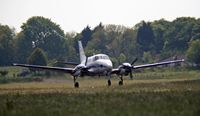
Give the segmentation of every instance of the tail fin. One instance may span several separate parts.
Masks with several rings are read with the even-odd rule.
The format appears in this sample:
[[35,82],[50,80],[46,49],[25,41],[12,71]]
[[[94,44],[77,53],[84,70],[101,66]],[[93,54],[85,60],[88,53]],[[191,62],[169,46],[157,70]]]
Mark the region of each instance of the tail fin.
[[84,63],[85,65],[86,59],[86,58],[83,48],[81,41],[78,41],[79,48],[80,60],[81,64]]

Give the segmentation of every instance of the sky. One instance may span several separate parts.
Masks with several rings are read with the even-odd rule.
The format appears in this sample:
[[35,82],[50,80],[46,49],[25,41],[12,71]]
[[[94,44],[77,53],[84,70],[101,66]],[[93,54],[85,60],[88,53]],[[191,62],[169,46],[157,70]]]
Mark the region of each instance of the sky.
[[85,28],[88,24],[92,29],[96,26],[101,22],[104,24],[110,24],[123,25],[128,27],[132,27],[136,24],[143,20],[146,21],[151,21],[158,20],[162,18],[171,21],[179,17],[191,17],[200,18],[200,0],[0,0],[0,24],[5,25],[16,28],[17,32],[21,31],[20,26],[33,16],[42,16],[50,19],[57,24],[66,32],[70,32],[72,31],[79,32]]

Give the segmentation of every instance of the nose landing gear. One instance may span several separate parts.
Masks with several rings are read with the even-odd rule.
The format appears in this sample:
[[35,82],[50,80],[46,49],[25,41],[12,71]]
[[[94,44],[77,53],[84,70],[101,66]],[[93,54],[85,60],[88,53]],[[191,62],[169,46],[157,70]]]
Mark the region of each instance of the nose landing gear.
[[111,80],[109,78],[108,82],[108,86],[111,86]]
[[77,77],[74,76],[74,86],[75,88],[79,88],[79,84],[80,83],[76,82]]
[[120,76],[120,80],[118,84],[121,86],[122,84],[123,86],[123,78],[124,77]]
[[74,85],[75,88],[79,88],[79,83],[77,82],[75,82]]
[[108,78],[108,82],[107,80],[108,83],[108,86],[111,86],[111,74],[109,73],[107,74]]

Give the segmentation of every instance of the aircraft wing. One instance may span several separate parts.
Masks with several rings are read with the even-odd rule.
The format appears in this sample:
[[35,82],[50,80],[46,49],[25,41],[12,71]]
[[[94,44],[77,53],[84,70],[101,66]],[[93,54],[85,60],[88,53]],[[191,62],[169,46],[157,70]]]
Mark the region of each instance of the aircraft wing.
[[13,66],[27,67],[28,68],[42,69],[55,71],[59,71],[67,73],[72,74],[74,70],[72,69],[74,68],[68,68],[56,67],[44,66],[36,65],[22,64],[18,64],[14,63]]
[[69,62],[57,61],[56,63],[64,64],[73,65],[75,66],[81,64],[79,63],[73,62]]
[[175,60],[163,62],[154,63],[150,64],[138,65],[134,66],[133,69],[145,68],[158,66],[163,65],[165,65],[175,63],[184,62],[184,59],[180,59],[182,60]]

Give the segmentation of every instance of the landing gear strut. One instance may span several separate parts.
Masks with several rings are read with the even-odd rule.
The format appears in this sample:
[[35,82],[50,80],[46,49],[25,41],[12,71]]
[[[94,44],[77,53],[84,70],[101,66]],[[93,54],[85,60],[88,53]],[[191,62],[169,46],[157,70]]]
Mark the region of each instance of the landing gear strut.
[[109,78],[108,82],[108,86],[111,86],[111,80]]
[[74,86],[75,88],[79,88],[79,84],[80,83],[76,82],[76,78],[78,77],[74,77]]
[[111,74],[108,74],[109,78],[108,76],[109,80],[108,78],[108,86],[111,86],[111,79],[110,81],[111,77]]
[[121,75],[120,78],[119,84],[120,86],[123,85],[123,77]]

